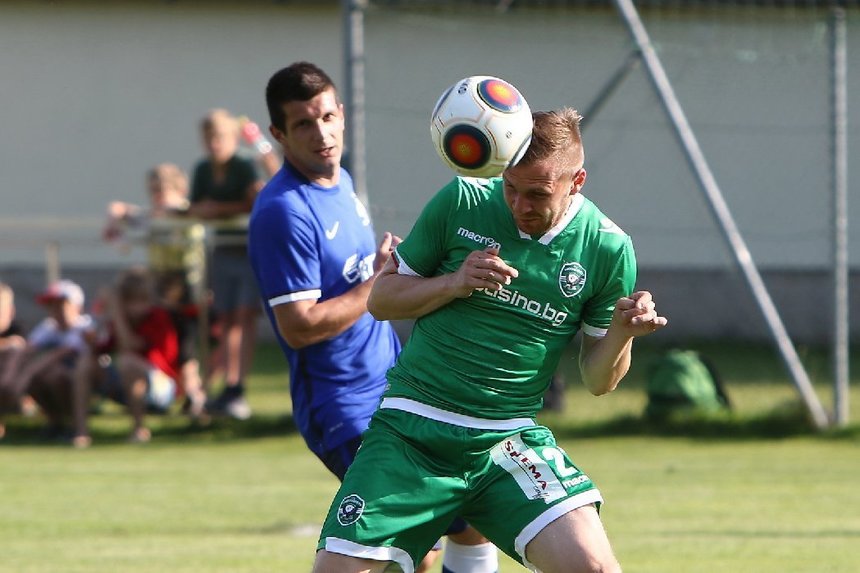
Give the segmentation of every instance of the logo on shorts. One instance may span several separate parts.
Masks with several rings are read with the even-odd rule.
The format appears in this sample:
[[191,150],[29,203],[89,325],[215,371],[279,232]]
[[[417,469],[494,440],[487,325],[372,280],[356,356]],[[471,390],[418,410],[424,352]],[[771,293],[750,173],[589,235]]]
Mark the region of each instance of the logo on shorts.
[[569,298],[577,295],[582,291],[586,283],[586,278],[587,274],[585,269],[579,262],[567,262],[562,267],[559,276],[559,286],[563,295]]
[[362,514],[365,507],[365,501],[359,496],[355,494],[350,494],[343,499],[340,504],[337,513],[337,521],[343,526],[348,526],[356,523]]

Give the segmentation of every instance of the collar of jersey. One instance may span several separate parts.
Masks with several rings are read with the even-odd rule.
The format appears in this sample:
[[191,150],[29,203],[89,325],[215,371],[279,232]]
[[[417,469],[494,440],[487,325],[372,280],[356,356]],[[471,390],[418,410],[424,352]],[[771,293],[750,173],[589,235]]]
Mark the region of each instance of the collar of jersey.
[[[538,242],[544,245],[548,245],[555,237],[565,229],[570,222],[579,212],[584,202],[584,198],[580,193],[576,193],[573,197],[565,213],[557,224],[538,239]],[[532,239],[530,235],[517,228],[520,238],[530,240]]]

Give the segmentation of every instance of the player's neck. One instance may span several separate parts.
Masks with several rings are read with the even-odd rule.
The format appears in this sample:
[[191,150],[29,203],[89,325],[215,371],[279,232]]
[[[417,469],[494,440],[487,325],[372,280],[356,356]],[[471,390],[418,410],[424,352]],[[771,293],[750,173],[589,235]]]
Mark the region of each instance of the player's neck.
[[338,185],[339,181],[339,168],[334,174],[330,175],[322,176],[318,174],[313,177],[306,175],[310,182],[316,185],[323,187],[333,187]]
[[285,159],[293,170],[299,173],[307,179],[312,184],[323,187],[333,187],[339,184],[340,174],[340,165],[336,165],[333,169],[322,172],[313,171],[302,167],[295,162],[290,161],[286,156]]

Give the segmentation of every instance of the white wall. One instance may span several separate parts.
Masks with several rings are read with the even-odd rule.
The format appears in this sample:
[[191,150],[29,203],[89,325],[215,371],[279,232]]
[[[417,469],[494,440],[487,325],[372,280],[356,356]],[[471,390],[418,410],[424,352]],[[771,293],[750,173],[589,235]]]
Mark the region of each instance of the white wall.
[[[823,268],[829,261],[828,59],[824,11],[723,10],[647,12],[643,16],[685,110],[755,258],[765,268]],[[433,157],[429,141],[427,116],[442,88],[467,75],[487,73],[507,78],[520,87],[535,110],[568,106],[585,109],[633,47],[618,16],[611,10],[551,10],[500,14],[487,10],[478,16],[464,10],[453,16],[437,12],[375,12],[368,16],[369,150],[388,157],[369,166],[371,192],[385,190],[384,215],[376,220],[399,230],[448,172]],[[589,178],[584,191],[633,236],[641,266],[685,268],[731,265],[728,251],[642,68],[632,72],[584,133]],[[850,146],[854,157],[860,152],[860,132],[857,121],[860,87],[859,22],[855,11],[849,16]],[[860,233],[853,232],[851,257],[854,266],[860,265]],[[860,174],[854,162],[848,180],[855,191],[860,185]],[[851,200],[851,221],[860,221],[860,202]]]
[[[336,2],[316,8],[271,2],[68,2],[59,3],[8,1],[0,6],[0,264],[39,260],[41,249],[21,243],[54,237],[62,240],[61,256],[66,264],[114,264],[119,258],[95,239],[106,202],[112,199],[143,200],[143,173],[152,164],[170,159],[189,170],[200,153],[196,123],[207,109],[221,105],[266,124],[263,88],[271,72],[299,58],[317,62],[342,84],[341,17]],[[824,11],[688,10],[644,13],[644,18],[720,184],[757,261],[767,268],[822,268],[828,260],[827,56]],[[503,15],[490,10],[447,12],[372,9],[366,14],[369,189],[377,229],[406,233],[424,202],[449,176],[429,145],[428,114],[442,90],[462,76],[483,73],[502,76],[518,85],[536,110],[568,105],[585,108],[632,47],[618,17],[610,10],[515,10]],[[731,264],[722,241],[642,69],[633,72],[584,133],[589,177],[585,192],[633,236],[642,267],[721,267]],[[860,150],[856,104],[860,90],[860,57],[849,57],[851,150]],[[857,54],[860,18],[855,10],[849,17],[849,54]],[[852,232],[852,263],[860,266],[860,233]],[[860,221],[860,202],[851,200],[851,221]],[[848,181],[857,190],[860,174],[853,163]],[[32,218],[52,218],[47,226],[34,225]]]
[[0,3],[0,173],[0,262],[38,261],[42,250],[24,246],[43,237],[59,237],[63,263],[114,263],[118,255],[96,242],[106,203],[113,199],[145,202],[144,172],[155,163],[172,160],[189,171],[202,152],[197,122],[211,107],[225,107],[268,126],[264,97],[265,84],[273,72],[297,59],[311,59],[326,69],[337,82],[341,76],[341,17],[336,5],[317,9],[290,7],[269,2],[170,3],[166,2],[8,2]]

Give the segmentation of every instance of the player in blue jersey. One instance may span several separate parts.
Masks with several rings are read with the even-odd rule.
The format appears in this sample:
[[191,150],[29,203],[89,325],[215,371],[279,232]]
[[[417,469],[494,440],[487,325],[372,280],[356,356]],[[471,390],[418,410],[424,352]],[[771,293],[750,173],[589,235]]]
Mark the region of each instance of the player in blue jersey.
[[[290,366],[290,386],[295,422],[309,447],[333,474],[342,479],[356,452],[386,384],[386,371],[394,364],[401,346],[391,324],[375,320],[367,311],[366,301],[373,283],[400,239],[387,232],[377,246],[367,211],[355,194],[350,174],[341,167],[344,126],[343,108],[331,79],[316,65],[299,61],[271,76],[265,94],[271,121],[270,133],[283,147],[285,162],[257,197],[249,225],[249,253],[267,314]],[[497,570],[496,549],[464,523],[450,534],[460,543],[449,544],[443,569],[455,573],[483,573]],[[432,563],[433,551],[424,565]]]

